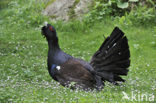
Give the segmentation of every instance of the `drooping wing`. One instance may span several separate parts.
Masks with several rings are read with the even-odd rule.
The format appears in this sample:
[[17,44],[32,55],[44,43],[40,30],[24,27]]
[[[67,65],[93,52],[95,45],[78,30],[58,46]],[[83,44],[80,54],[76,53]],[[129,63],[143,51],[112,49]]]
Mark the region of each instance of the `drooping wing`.
[[[86,69],[85,68],[81,63],[74,59],[70,59],[64,63],[60,66],[60,69],[58,69],[56,74],[55,74],[58,81],[58,83],[59,81],[61,85],[66,86],[72,86],[72,88],[76,88],[79,87],[85,89],[90,88],[90,89],[94,88],[96,83],[93,75]],[[71,84],[76,83],[73,85]]]

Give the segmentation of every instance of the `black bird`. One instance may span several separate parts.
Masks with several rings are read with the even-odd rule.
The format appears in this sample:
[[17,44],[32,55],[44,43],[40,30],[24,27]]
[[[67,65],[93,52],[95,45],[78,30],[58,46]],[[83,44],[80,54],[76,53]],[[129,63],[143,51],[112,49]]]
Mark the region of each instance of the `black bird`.
[[68,54],[62,51],[59,45],[58,40],[57,34],[55,28],[51,25],[47,23],[44,24],[46,25],[42,27],[42,33],[46,38],[49,46],[47,64],[49,73],[54,80],[58,81],[61,85],[75,89],[76,88],[88,89],[92,89],[97,88],[95,89],[100,90],[103,88],[105,80],[106,81],[108,81],[112,83],[117,85],[119,81],[120,82],[126,81],[119,76],[126,76],[128,72],[128,69],[127,69],[130,65],[130,53],[129,48],[128,41],[126,37],[122,31],[117,27],[116,26],[110,36],[108,36],[102,44],[101,46],[95,53],[92,57],[91,61],[89,63],[81,59],[75,58]]

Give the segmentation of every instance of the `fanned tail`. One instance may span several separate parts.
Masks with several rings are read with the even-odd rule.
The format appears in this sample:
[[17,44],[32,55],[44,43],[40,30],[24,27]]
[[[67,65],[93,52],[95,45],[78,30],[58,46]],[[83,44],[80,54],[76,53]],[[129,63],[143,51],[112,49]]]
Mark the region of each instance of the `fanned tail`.
[[130,65],[130,53],[129,48],[128,41],[126,37],[122,31],[117,27],[115,27],[115,28],[109,37],[106,38],[99,49],[93,56],[90,63],[97,73],[97,75],[101,76],[103,80],[107,80],[108,81],[116,84],[118,80],[119,81],[123,82],[126,81],[119,76],[121,75],[127,75],[128,71],[128,69],[127,69]]

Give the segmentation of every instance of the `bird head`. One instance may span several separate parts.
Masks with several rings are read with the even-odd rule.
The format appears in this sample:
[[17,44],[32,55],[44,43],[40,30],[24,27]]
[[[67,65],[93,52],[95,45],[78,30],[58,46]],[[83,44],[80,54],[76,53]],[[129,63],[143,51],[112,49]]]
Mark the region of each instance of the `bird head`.
[[47,40],[53,40],[57,38],[56,31],[54,27],[46,22],[45,22],[43,27],[42,28],[42,34],[45,38],[46,37]]

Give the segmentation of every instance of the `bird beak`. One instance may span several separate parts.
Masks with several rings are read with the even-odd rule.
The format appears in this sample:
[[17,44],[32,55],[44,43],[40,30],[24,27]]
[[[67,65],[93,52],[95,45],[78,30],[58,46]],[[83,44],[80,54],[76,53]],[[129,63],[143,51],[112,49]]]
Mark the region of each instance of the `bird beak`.
[[48,22],[44,22],[44,26],[47,27],[48,26]]

